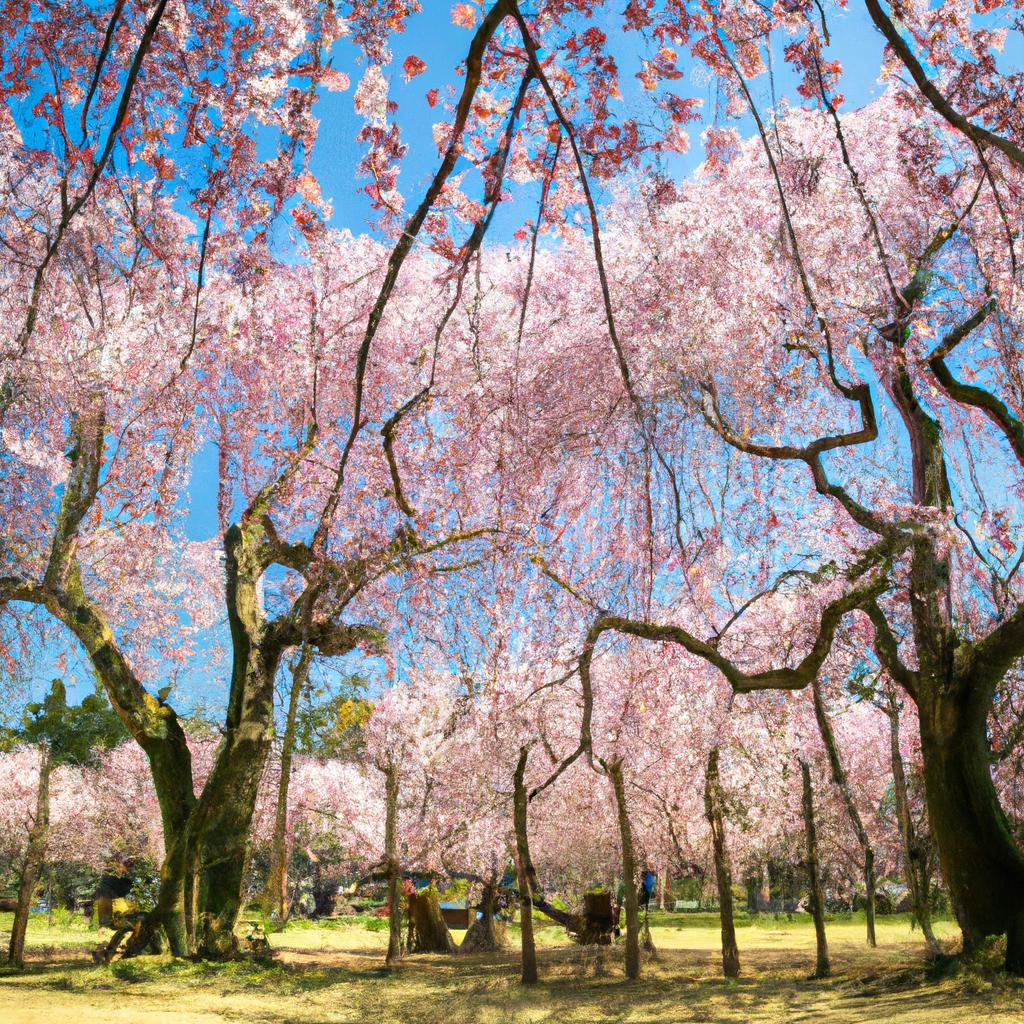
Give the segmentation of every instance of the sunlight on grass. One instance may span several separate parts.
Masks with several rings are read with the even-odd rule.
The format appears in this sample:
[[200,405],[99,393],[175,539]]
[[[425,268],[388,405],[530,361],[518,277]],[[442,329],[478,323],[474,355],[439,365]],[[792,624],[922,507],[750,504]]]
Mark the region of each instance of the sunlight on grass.
[[[742,921],[738,930],[744,977],[732,983],[719,977],[717,924],[711,915],[695,915],[689,920],[652,914],[656,956],[645,959],[643,980],[629,984],[622,979],[622,947],[583,948],[567,944],[561,928],[539,928],[541,984],[529,990],[519,984],[516,948],[497,956],[411,956],[389,973],[382,964],[387,932],[369,930],[361,919],[292,927],[270,937],[277,957],[270,963],[209,964],[149,956],[100,968],[88,961],[81,946],[100,940],[98,932],[65,926],[48,930],[45,917],[33,919],[30,931],[30,966],[24,974],[0,973],[0,1002],[4,1024],[40,1024],[60,1019],[86,1024],[151,1021],[191,1023],[201,1021],[408,1024],[588,1024],[592,1022],[766,1024],[783,1021],[930,1024],[965,1020],[991,1022],[1021,1019],[1024,985],[997,972],[998,950],[942,972],[926,968],[919,936],[904,917],[879,921],[879,949],[866,947],[863,920],[835,920],[828,926],[835,976],[824,983],[808,979],[813,957],[813,932],[806,921],[766,918]],[[953,948],[957,930],[944,921],[938,932]]]

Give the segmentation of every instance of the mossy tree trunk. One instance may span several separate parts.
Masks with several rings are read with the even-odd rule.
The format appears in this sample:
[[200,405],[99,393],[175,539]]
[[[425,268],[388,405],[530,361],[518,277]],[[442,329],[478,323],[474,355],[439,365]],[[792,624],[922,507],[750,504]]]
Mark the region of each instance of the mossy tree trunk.
[[724,801],[721,786],[719,768],[719,747],[714,747],[710,753],[706,771],[705,798],[705,814],[711,830],[716,877],[719,899],[723,973],[725,977],[734,978],[740,975],[740,957],[736,938],[732,890],[732,878],[724,826]]
[[268,625],[259,595],[259,582],[265,567],[259,556],[262,530],[247,525],[230,527],[226,535],[226,595],[233,656],[232,673],[224,735],[214,767],[188,825],[189,860],[195,865],[200,882],[195,948],[200,955],[214,959],[230,957],[238,950],[234,929],[241,908],[244,867],[248,859],[251,825],[262,776],[270,753],[274,710],[274,683],[282,649]]
[[441,912],[439,894],[436,886],[433,882],[426,888],[412,893],[409,898],[409,910],[410,930],[409,951],[413,953],[442,953],[451,955],[456,952],[456,945]]
[[[949,548],[922,530],[910,540],[908,602],[917,664],[912,668],[900,659],[898,646],[877,605],[867,610],[876,628],[876,650],[889,675],[915,700],[919,717],[926,800],[930,828],[967,951],[976,947],[988,936],[1006,934],[1006,969],[1024,975],[1024,854],[1017,845],[993,784],[987,726],[995,691],[1024,654],[1024,605],[1017,604],[996,626],[968,641],[954,617],[953,570]],[[910,438],[913,501],[952,517],[953,503],[941,425],[918,399],[904,350],[912,311],[908,308],[887,331],[897,357],[889,389]],[[983,387],[959,383],[940,354],[928,360],[932,377],[951,400],[987,413],[1024,467],[1024,425],[1010,408]],[[950,332],[947,340],[966,337],[990,313],[992,306],[982,308]]]
[[941,868],[963,936],[965,952],[975,949],[989,935],[1007,934],[1006,967],[1011,973],[1024,974],[1024,856],[1015,841],[992,781],[990,752],[986,729],[988,702],[977,701],[967,693],[935,688],[921,694],[918,700],[928,820],[938,848]]
[[483,883],[480,904],[480,918],[472,920],[460,946],[460,952],[494,952],[504,949],[506,945],[504,925],[496,922],[495,909],[497,894],[496,879],[492,878]]
[[824,894],[820,870],[813,800],[813,792],[809,767],[806,761],[800,759],[800,765],[802,780],[802,801],[806,846],[806,855],[809,885],[809,901],[814,923],[816,940],[816,964],[814,977],[821,979],[829,977],[831,973],[824,916]]

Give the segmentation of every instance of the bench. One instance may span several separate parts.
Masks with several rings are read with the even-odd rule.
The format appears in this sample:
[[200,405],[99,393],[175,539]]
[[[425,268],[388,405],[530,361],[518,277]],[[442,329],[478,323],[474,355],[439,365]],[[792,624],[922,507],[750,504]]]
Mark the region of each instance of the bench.
[[675,900],[672,909],[674,911],[682,911],[699,910],[699,902],[694,900]]

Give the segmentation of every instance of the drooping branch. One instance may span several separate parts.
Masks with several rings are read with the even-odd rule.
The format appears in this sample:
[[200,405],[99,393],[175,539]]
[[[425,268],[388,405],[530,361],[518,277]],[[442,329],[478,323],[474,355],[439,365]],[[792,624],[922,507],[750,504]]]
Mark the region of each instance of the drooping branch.
[[523,76],[499,145],[490,162],[489,178],[485,192],[486,213],[477,219],[470,235],[460,251],[455,293],[435,332],[433,357],[429,382],[394,412],[385,422],[381,430],[384,452],[393,484],[395,501],[402,513],[411,519],[416,516],[416,510],[405,493],[394,448],[395,436],[402,421],[427,399],[434,384],[437,359],[442,335],[461,298],[464,281],[472,258],[478,253],[501,199],[503,182],[516,128],[533,76],[529,68]]
[[820,94],[833,123],[843,162],[847,169],[855,194],[868,222],[873,242],[891,294],[898,305],[903,299],[892,277],[888,259],[877,218],[869,200],[862,180],[854,165],[848,149],[841,121],[833,101],[827,90],[819,58],[819,49],[815,38],[812,42],[812,53]]
[[340,457],[334,484],[322,511],[314,538],[314,548],[321,547],[341,496],[348,460],[362,427],[362,408],[366,369],[371,348],[403,265],[429,212],[451,174],[462,151],[462,141],[474,98],[480,86],[484,53],[501,24],[514,8],[513,0],[497,0],[473,36],[466,58],[464,86],[456,109],[451,136],[443,159],[419,205],[407,222],[389,257],[386,273],[369,318],[356,360],[351,427]]
[[865,385],[850,385],[840,379],[836,370],[833,341],[828,322],[822,313],[802,256],[788,201],[775,156],[769,143],[767,132],[759,111],[745,78],[716,29],[713,38],[723,58],[728,64],[742,91],[748,107],[754,119],[776,188],[784,223],[792,250],[793,259],[804,296],[825,342],[829,375],[833,385],[847,400],[864,402],[857,390]]
[[[645,458],[652,452],[669,480],[675,505],[675,537],[681,557],[685,549],[681,534],[682,511],[680,489],[676,471],[658,443],[652,413],[646,409],[635,386],[625,348],[619,335],[603,251],[600,219],[574,126],[566,114],[540,60],[532,34],[517,4],[513,2],[513,11],[533,72],[541,84],[561,131],[552,166],[553,173],[564,137],[568,138],[587,207],[591,230],[591,243],[599,281],[606,324],[616,357],[620,375],[641,435],[647,447]],[[536,235],[535,230],[531,248],[531,258],[528,281],[532,280]],[[521,341],[525,312],[525,304],[520,319],[518,346]],[[650,471],[646,472],[648,506],[650,506]],[[542,210],[547,187],[545,182],[541,203]]]
[[[68,177],[63,177],[61,184],[61,215],[34,275],[26,318],[15,343],[15,351],[19,357],[24,356],[36,324],[47,268],[56,255],[72,221],[92,195],[112,156],[115,146],[126,120],[133,93],[143,65],[163,16],[167,0],[157,0],[126,74],[120,100],[98,159],[94,163],[82,191],[69,203],[67,199]],[[106,29],[108,38],[114,30],[114,17]],[[105,59],[105,53],[110,45],[105,41],[99,64]],[[83,131],[86,113],[83,109]],[[98,65],[96,75],[101,73]]]

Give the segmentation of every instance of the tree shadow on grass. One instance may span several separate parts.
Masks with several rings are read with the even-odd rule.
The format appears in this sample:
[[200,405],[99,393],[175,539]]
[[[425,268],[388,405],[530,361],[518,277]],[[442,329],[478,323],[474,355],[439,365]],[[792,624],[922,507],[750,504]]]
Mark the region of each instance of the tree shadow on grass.
[[839,943],[833,952],[834,977],[820,982],[808,979],[811,963],[807,949],[751,950],[743,956],[744,975],[736,981],[721,978],[718,954],[702,950],[667,949],[644,961],[644,978],[630,983],[623,978],[621,948],[546,947],[538,951],[542,983],[528,988],[520,985],[518,950],[453,957],[427,955],[406,957],[394,970],[384,970],[382,949],[282,949],[280,958],[264,963],[245,961],[215,964],[147,957],[99,968],[81,959],[33,960],[24,975],[0,977],[0,1001],[17,1007],[19,989],[53,1011],[53,1019],[74,1020],[76,1006],[91,1004],[94,1012],[109,999],[138,1009],[138,1019],[186,1006],[202,1016],[275,1024],[351,1021],[357,1024],[602,1024],[619,1021],[634,1024],[771,1024],[776,1022],[844,1024],[935,1024],[939,1022],[1024,1020],[1024,985],[998,971],[999,950],[940,972],[928,968],[911,947],[865,948]]

